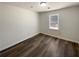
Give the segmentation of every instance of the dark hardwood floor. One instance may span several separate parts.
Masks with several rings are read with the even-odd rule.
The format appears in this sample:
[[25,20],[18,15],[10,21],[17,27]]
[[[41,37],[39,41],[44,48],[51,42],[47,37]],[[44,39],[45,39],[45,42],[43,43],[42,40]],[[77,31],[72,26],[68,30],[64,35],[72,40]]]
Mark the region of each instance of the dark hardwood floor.
[[12,47],[7,49],[0,52],[0,56],[3,57],[78,57],[79,55],[79,44],[73,42],[62,40],[64,39],[58,39],[60,38],[53,37],[46,35],[42,34],[38,34],[38,35],[32,38],[26,40]]

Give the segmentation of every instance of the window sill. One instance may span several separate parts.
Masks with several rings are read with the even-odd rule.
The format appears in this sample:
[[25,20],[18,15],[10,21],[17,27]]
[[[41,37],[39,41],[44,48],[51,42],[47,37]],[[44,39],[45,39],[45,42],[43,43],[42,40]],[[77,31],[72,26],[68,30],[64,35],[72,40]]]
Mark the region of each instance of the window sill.
[[60,29],[57,27],[49,27],[49,29],[58,30]]

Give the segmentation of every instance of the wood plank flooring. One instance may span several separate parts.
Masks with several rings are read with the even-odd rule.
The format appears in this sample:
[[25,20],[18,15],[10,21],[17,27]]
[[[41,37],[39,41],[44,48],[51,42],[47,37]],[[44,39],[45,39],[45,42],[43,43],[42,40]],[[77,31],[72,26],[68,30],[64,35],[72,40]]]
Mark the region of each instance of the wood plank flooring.
[[0,56],[3,57],[79,57],[79,44],[73,42],[62,40],[64,39],[58,39],[60,38],[53,37],[46,35],[42,34],[38,34],[38,35],[32,38],[26,40],[12,47],[0,52]]

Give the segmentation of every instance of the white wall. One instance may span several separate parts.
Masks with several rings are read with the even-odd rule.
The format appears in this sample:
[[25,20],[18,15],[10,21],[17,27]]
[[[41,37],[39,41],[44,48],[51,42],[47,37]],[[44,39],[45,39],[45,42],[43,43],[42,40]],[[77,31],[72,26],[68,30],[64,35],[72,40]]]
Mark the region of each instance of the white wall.
[[[4,5],[0,5],[0,51],[16,44],[22,41],[35,35],[39,33],[39,29],[41,33],[44,33],[57,36],[62,37],[64,37],[70,39],[72,41],[74,41],[79,42],[79,7],[72,7],[58,10],[54,11],[46,12],[39,13],[39,15],[36,13],[32,11],[29,11],[29,10],[17,7]],[[59,29],[58,31],[49,29],[49,21],[48,23],[49,19],[49,15],[50,15],[52,14],[60,14],[60,18],[59,22],[60,21],[59,25]]]
[[[77,7],[71,7],[58,10],[47,12],[39,13],[40,23],[40,32],[51,35],[57,36],[61,38],[66,38],[71,41],[79,42],[79,6],[75,6]],[[50,29],[49,28],[49,15],[51,15],[52,14],[59,14],[60,19],[59,20],[59,30],[58,31]]]
[[38,29],[38,14],[34,12],[24,9],[17,7],[10,6],[4,5],[0,5],[0,51],[11,46],[24,40],[35,35],[39,32]]

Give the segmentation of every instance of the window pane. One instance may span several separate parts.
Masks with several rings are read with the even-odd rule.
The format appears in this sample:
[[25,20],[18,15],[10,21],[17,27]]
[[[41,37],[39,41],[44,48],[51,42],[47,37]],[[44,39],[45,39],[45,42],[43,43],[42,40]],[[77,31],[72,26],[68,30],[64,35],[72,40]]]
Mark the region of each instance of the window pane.
[[58,21],[58,17],[55,15],[56,16],[51,16],[51,23],[56,23],[57,25]]
[[52,23],[51,22],[51,27],[58,27],[58,24]]
[[59,15],[57,14],[50,16],[49,28],[51,29],[55,29],[58,30],[59,28],[59,17],[58,19]]

